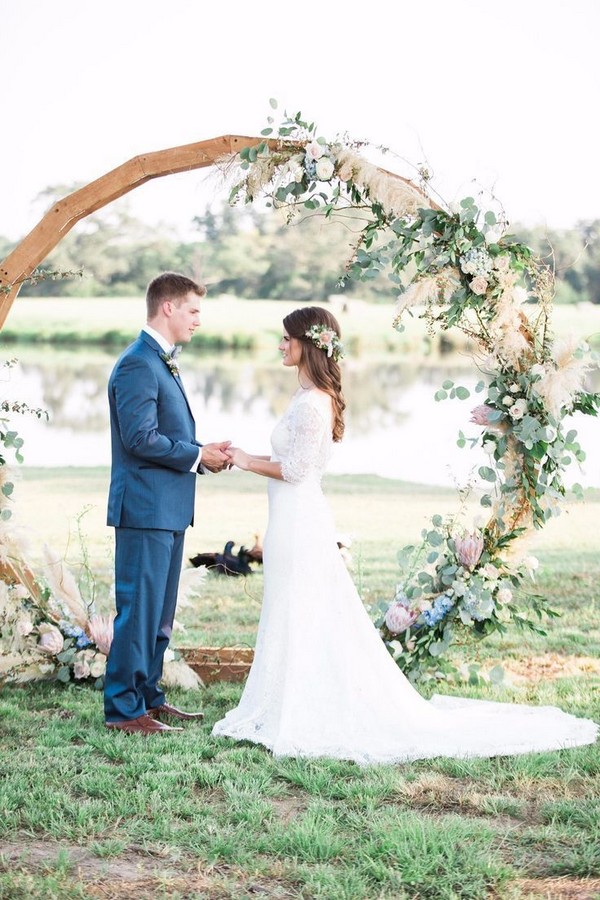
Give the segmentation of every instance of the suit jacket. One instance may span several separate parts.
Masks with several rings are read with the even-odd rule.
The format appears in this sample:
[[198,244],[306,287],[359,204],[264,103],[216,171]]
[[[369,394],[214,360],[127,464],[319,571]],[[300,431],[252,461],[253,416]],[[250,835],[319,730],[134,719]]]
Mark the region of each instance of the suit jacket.
[[190,471],[198,454],[200,445],[195,436],[195,422],[180,379],[174,376],[160,355],[162,351],[157,342],[143,330],[136,340],[125,350],[116,363],[108,383],[111,433],[112,461],[107,524],[122,527],[183,531],[193,520],[196,473]]

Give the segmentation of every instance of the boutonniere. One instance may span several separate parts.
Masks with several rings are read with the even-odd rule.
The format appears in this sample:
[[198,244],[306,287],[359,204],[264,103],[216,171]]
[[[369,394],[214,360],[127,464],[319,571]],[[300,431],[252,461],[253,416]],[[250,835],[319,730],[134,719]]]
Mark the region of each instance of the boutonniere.
[[164,352],[160,354],[161,359],[166,363],[172,375],[176,377],[179,376],[179,370],[177,360],[178,355],[181,351],[181,346],[177,345],[169,352],[171,353]]

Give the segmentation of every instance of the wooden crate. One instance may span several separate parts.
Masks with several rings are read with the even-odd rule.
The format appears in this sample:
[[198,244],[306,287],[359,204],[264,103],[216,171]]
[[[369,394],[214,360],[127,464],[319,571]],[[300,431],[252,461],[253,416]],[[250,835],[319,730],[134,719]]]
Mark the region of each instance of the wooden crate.
[[245,647],[200,647],[198,648],[178,648],[179,652],[189,667],[197,673],[204,683],[219,681],[239,682],[244,680],[248,673],[254,657],[254,649]]

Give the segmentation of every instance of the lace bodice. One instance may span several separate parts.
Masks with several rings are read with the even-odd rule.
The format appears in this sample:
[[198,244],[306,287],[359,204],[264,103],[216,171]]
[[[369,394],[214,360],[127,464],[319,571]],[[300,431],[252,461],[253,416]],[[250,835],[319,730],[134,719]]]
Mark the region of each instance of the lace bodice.
[[328,394],[316,389],[308,390],[300,389],[275,427],[271,439],[274,460],[281,461],[283,478],[286,482],[298,484],[309,479],[320,479],[326,468],[332,450],[332,401]]

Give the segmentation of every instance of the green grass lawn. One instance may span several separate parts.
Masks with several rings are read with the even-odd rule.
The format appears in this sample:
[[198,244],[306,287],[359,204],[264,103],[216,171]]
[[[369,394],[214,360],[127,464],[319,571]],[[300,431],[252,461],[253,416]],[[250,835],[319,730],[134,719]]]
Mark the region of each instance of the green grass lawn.
[[[46,341],[61,344],[81,342],[124,345],[137,334],[146,314],[143,298],[132,297],[88,298],[33,298],[17,297],[0,335],[0,345],[8,356],[12,341],[41,344]],[[215,347],[222,346],[271,350],[279,342],[283,317],[302,303],[270,300],[242,300],[227,296],[209,297],[202,301],[202,324],[191,345],[200,351],[204,343]],[[339,298],[331,307],[339,319],[344,339],[352,355],[367,353],[410,352],[422,354],[439,345],[439,337],[428,337],[423,321],[405,316],[406,331],[399,335],[391,326],[394,314],[393,297],[389,303],[374,304],[355,299],[346,300],[345,308]],[[591,304],[583,304],[576,306],[555,306],[552,315],[552,329],[558,335],[573,334],[597,344],[600,340],[600,308]],[[456,350],[463,351],[465,344],[463,336],[454,330],[446,335]]]
[[[239,898],[243,897],[420,900],[454,900],[460,898],[595,897],[600,893],[600,746],[492,760],[439,760],[365,769],[340,761],[275,760],[260,747],[210,738],[211,725],[238,701],[241,685],[220,683],[195,692],[174,692],[170,698],[184,706],[205,709],[205,721],[156,740],[109,733],[104,729],[100,693],[79,685],[3,686],[0,700],[0,898]],[[568,503],[562,517],[529,539],[527,549],[541,560],[537,587],[561,613],[543,639],[512,632],[477,645],[472,651],[484,669],[501,660],[510,675],[502,685],[444,685],[445,692],[519,702],[554,705],[600,720],[600,680],[591,666],[600,642],[597,589],[600,572],[597,544],[600,492],[588,490],[584,503]],[[401,545],[415,540],[431,515],[456,510],[455,492],[400,483],[371,476],[331,476],[324,482],[341,532],[352,534],[353,575],[365,604],[392,595],[398,575],[395,554]],[[81,575],[77,519],[97,581],[106,588],[111,568],[112,536],[104,521],[108,473],[106,469],[45,470],[21,468],[15,513],[30,535],[32,560],[39,560],[43,540],[64,552],[76,573]],[[187,551],[220,549],[227,538],[248,544],[266,525],[265,482],[240,472],[198,479],[196,524],[187,534]],[[246,579],[207,577],[200,596],[177,614],[186,631],[177,635],[179,644],[252,644],[260,607],[262,576],[259,571]],[[526,678],[519,675],[525,662],[532,665]]]

